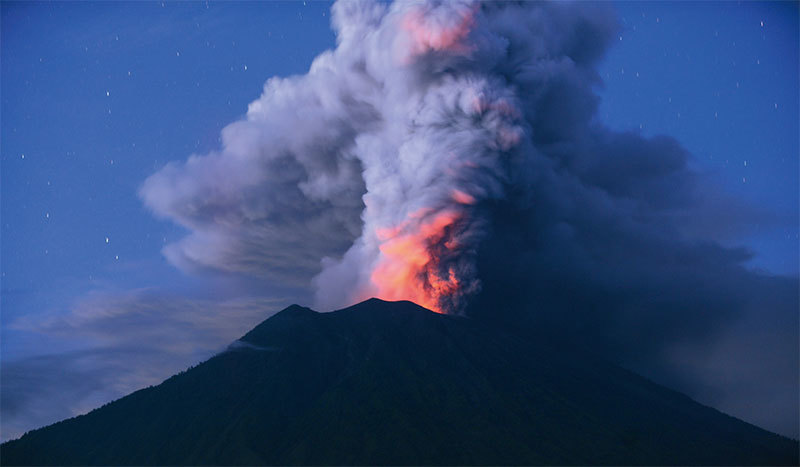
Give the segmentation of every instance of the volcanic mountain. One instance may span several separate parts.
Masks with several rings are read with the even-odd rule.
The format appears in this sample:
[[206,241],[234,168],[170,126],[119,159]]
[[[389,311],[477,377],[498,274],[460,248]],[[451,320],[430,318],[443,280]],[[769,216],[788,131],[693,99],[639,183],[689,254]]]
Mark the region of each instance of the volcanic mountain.
[[388,302],[372,299],[342,310],[321,314],[294,304],[263,322],[220,354],[153,387],[142,389],[87,414],[35,430],[0,447],[2,465],[33,464],[224,464],[761,464],[798,464],[798,443],[724,414],[593,356],[466,318],[436,314],[409,302]]

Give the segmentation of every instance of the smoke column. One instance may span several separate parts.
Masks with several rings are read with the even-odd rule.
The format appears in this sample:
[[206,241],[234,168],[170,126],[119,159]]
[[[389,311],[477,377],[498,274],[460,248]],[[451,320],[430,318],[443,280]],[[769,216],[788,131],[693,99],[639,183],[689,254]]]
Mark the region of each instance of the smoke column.
[[362,233],[341,261],[327,260],[323,271],[314,279],[319,304],[336,295],[343,280],[357,285],[350,296],[340,296],[336,306],[372,296],[390,300],[409,299],[438,312],[461,312],[470,296],[481,288],[475,265],[476,247],[486,228],[474,207],[483,200],[502,197],[512,159],[525,134],[524,124],[517,100],[507,83],[486,67],[490,57],[503,53],[503,40],[491,36],[484,28],[485,19],[477,5],[458,3],[442,5],[402,3],[391,6],[388,11],[376,11],[366,24],[358,24],[350,10],[356,5],[341,3],[335,7],[335,23],[341,35],[337,52],[350,58],[359,57],[377,88],[369,93],[377,98],[369,103],[380,117],[375,128],[357,136],[352,152],[362,164],[365,189]]
[[141,192],[146,203],[159,215],[173,218],[194,232],[164,252],[174,264],[187,269],[212,269],[289,280],[281,271],[319,272],[314,279],[317,306],[327,310],[373,296],[391,300],[409,299],[438,312],[462,312],[469,296],[481,289],[475,266],[475,249],[486,227],[474,209],[483,200],[504,197],[504,187],[528,132],[513,84],[496,69],[509,52],[510,40],[490,32],[480,5],[466,2],[381,4],[369,2],[340,2],[333,6],[333,25],[338,35],[337,49],[320,54],[306,76],[269,80],[261,98],[250,105],[246,120],[230,125],[223,133],[223,151],[205,156],[193,156],[184,166],[170,165],[147,180]]

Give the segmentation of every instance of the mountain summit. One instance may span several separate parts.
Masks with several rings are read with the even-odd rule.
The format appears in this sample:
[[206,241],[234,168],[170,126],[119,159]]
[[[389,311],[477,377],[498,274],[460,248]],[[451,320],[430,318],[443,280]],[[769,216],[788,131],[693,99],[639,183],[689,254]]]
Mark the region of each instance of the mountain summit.
[[798,464],[798,443],[735,419],[593,356],[486,326],[479,321],[434,313],[410,302],[388,302],[372,299],[332,313],[319,313],[294,304],[257,326],[224,352],[157,385],[136,392],[86,414],[29,433],[0,447],[1,464],[113,464],[117,465],[242,464],[786,464]]

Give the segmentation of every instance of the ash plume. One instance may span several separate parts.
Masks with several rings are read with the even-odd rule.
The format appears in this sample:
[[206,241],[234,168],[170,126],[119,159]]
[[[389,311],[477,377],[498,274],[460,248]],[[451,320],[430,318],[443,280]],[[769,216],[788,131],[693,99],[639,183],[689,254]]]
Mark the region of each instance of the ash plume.
[[[744,264],[752,256],[746,249],[721,246],[744,208],[690,167],[691,156],[670,137],[646,138],[635,132],[613,132],[597,120],[597,65],[619,28],[614,12],[605,5],[578,3],[369,2],[341,1],[332,6],[337,46],[317,56],[306,75],[270,79],[243,119],[223,129],[221,150],[169,165],[146,180],[139,193],[153,212],[187,227],[191,234],[163,251],[176,266],[189,270],[212,270],[313,288],[316,308],[330,311],[372,296],[392,300],[409,299],[436,311],[524,324],[527,329],[558,330],[563,339],[592,347],[636,369],[749,419],[797,434],[796,419],[760,414],[749,401],[758,381],[772,381],[789,412],[797,413],[797,281],[750,271]],[[724,384],[740,387],[739,397],[721,396],[712,389]],[[756,315],[764,316],[757,334],[740,325]],[[725,360],[724,354],[742,354],[740,361]],[[769,358],[770,371],[753,362]]]

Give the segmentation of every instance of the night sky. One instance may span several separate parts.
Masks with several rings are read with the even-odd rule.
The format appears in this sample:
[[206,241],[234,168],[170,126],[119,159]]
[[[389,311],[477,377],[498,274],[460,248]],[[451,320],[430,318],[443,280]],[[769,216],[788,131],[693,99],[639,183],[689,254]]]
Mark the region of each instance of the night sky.
[[[305,74],[315,56],[337,44],[330,26],[331,4],[320,2],[215,3],[3,2],[0,62],[2,67],[0,136],[2,172],[2,283],[1,306],[2,440],[14,438],[29,430],[84,411],[158,381],[213,354],[274,312],[291,303],[313,304],[307,282],[266,280],[260,275],[179,269],[161,251],[185,236],[188,231],[143,202],[142,183],[169,163],[220,149],[222,128],[243,117],[270,77]],[[796,290],[798,272],[799,68],[797,3],[622,2],[614,5],[620,30],[597,67],[598,125],[643,136],[670,135],[691,154],[688,164],[721,199],[735,200],[735,210],[693,222],[693,228],[724,247],[743,247],[753,255],[743,263],[759,277],[788,277]],[[749,385],[734,396],[720,391],[720,385],[694,385],[666,377],[660,382],[685,390],[700,401],[779,433],[798,437],[796,405],[764,407],[770,388],[751,398]],[[752,408],[740,406],[743,397],[754,400]],[[773,315],[765,313],[750,319],[769,321]]]

